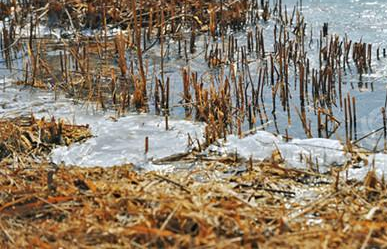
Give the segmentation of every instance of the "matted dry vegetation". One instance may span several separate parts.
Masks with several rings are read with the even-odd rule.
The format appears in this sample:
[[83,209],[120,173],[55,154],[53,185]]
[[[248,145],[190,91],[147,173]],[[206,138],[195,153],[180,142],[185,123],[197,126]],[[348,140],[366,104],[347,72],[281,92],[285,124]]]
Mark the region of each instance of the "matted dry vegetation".
[[[130,165],[108,168],[84,168],[55,165],[44,160],[39,164],[30,153],[15,152],[0,162],[0,247],[5,248],[131,248],[156,247],[209,248],[303,248],[307,247],[326,248],[381,248],[387,245],[385,228],[387,224],[386,191],[384,180],[378,180],[373,172],[369,173],[364,183],[344,180],[336,171],[323,175],[312,172],[285,168],[274,155],[272,160],[262,162],[242,161],[236,158],[206,158],[204,162],[196,159],[194,170],[183,170],[172,173],[142,172]],[[67,138],[72,133],[79,133],[79,126],[67,126]],[[16,130],[18,120],[0,123],[2,127],[13,126]]]
[[10,158],[14,159],[21,156],[34,157],[45,155],[50,152],[54,145],[69,145],[76,142],[80,142],[92,136],[88,126],[76,125],[67,124],[60,120],[57,122],[54,117],[48,121],[43,118],[38,120],[33,116],[28,117],[22,117],[10,119],[0,119],[0,161],[4,159]]
[[369,185],[340,182],[339,186],[335,186],[334,181],[329,177],[322,178],[295,171],[276,168],[270,163],[255,164],[253,171],[234,173],[222,179],[214,176],[230,170],[230,167],[217,163],[208,163],[200,170],[163,175],[155,173],[137,173],[129,166],[105,169],[99,168],[86,169],[61,167],[53,168],[46,165],[32,165],[28,168],[20,169],[13,169],[2,167],[1,193],[1,244],[3,248],[28,247],[54,248],[89,247],[107,248],[126,247],[145,247],[226,248],[251,247],[270,248],[287,247],[302,248],[307,247],[330,248],[382,248],[386,242],[386,192],[383,186],[370,176]]

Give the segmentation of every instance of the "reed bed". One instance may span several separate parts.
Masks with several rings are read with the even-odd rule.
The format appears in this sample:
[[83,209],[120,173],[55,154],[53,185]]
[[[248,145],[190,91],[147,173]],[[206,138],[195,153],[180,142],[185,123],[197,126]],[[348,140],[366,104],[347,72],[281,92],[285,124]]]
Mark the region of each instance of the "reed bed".
[[[115,109],[118,115],[125,115],[128,111],[151,112],[165,116],[173,115],[176,109],[183,108],[187,118],[208,122],[208,141],[230,134],[241,135],[258,127],[264,127],[270,122],[274,122],[276,133],[288,137],[288,128],[294,123],[301,124],[306,137],[339,137],[347,143],[355,142],[358,138],[356,107],[356,96],[348,96],[343,87],[343,75],[351,74],[361,80],[364,74],[372,71],[372,62],[385,56],[385,49],[379,47],[375,50],[372,45],[331,34],[327,22],[321,27],[320,36],[316,40],[302,13],[302,2],[296,6],[286,6],[280,1],[208,1],[198,0],[176,1],[94,1],[6,1],[2,5],[4,26],[0,33],[0,48],[8,69],[21,71],[24,80],[18,83],[60,91],[64,91],[71,97],[96,102],[101,109]],[[170,63],[171,58],[186,62],[179,81],[171,80],[165,69],[166,63]],[[181,88],[177,86],[182,86],[180,106],[172,102],[171,89]],[[314,45],[319,65],[315,68],[310,67],[310,49]],[[198,72],[191,65],[192,60],[199,60],[208,66],[208,70]],[[280,127],[277,122],[277,115],[280,111],[286,114],[288,127]],[[272,38],[268,41],[264,28],[269,21],[274,26]],[[52,33],[41,36],[40,31],[42,25],[50,29]],[[24,68],[15,68],[14,60],[21,60]],[[85,30],[92,31],[92,35],[85,35]],[[237,38],[238,33],[245,37]],[[57,55],[48,55],[51,51]]]

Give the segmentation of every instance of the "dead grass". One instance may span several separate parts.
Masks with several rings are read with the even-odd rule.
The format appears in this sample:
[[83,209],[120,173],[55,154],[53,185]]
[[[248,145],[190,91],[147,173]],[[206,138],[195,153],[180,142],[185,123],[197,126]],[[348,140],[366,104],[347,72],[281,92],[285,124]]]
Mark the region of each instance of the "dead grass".
[[370,173],[364,183],[338,180],[333,175],[323,175],[286,168],[275,162],[239,162],[230,157],[226,160],[209,159],[198,163],[193,171],[179,171],[172,173],[142,172],[134,169],[131,165],[108,168],[86,168],[57,166],[49,163],[37,164],[27,160],[22,164],[2,162],[0,168],[1,179],[0,184],[0,244],[2,248],[22,248],[26,247],[49,248],[140,248],[147,247],[214,248],[383,248],[386,244],[386,233],[387,217],[385,184]]
[[38,120],[33,116],[30,117],[21,117],[10,119],[0,119],[0,160],[6,159],[10,157],[21,156],[36,156],[45,155],[56,145],[69,145],[76,142],[80,142],[92,136],[88,126],[66,124],[62,120],[57,121],[53,118],[48,121],[43,118]]

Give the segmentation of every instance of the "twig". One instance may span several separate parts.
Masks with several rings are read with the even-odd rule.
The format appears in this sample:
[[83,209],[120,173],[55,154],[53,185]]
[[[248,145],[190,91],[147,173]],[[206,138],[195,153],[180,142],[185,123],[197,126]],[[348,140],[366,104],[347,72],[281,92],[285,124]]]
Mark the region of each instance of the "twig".
[[184,186],[179,183],[176,182],[166,177],[156,174],[154,175],[159,178],[160,178],[160,179],[172,184],[178,187],[182,190],[188,193],[189,194],[191,194],[191,191]]
[[15,241],[12,237],[4,227],[0,221],[0,228],[2,231],[11,242],[13,244],[15,244]]

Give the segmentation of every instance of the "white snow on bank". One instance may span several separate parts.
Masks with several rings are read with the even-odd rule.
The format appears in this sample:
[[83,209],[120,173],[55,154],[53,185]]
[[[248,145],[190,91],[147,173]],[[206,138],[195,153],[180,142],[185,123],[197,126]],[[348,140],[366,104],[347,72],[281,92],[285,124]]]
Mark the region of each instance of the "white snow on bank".
[[[239,158],[259,160],[270,159],[275,151],[279,151],[287,166],[290,167],[302,169],[313,167],[314,169],[318,168],[322,174],[327,171],[333,166],[342,166],[351,159],[351,155],[344,151],[344,146],[337,140],[317,138],[309,139],[294,139],[289,142],[284,142],[281,137],[277,137],[270,133],[265,131],[258,131],[257,133],[240,139],[233,135],[228,136],[226,140],[220,139],[213,145],[207,148],[206,153],[210,154],[225,155],[233,155],[237,154]],[[348,179],[363,180],[369,171],[374,170],[379,178],[387,177],[387,154],[378,153],[369,155],[367,159],[369,164],[365,165],[363,164],[358,168],[350,168],[348,172]]]
[[312,139],[295,139],[289,142],[287,146],[280,145],[279,147],[282,155],[289,164],[289,165],[300,166],[305,166],[306,160],[310,164],[317,166],[321,169],[322,168],[323,170],[330,166],[337,166],[342,165],[352,157],[344,152],[344,146],[340,142],[336,140],[317,138]]
[[387,176],[387,154],[377,153],[378,154],[373,154],[368,156],[368,165],[362,165],[362,167],[358,168],[353,168],[349,169],[348,174],[348,179],[363,180],[367,175],[369,171],[375,170],[375,172],[379,179],[383,179],[381,178]]
[[255,160],[262,160],[271,158],[274,152],[278,150],[288,166],[300,168],[304,168],[312,165],[317,166],[321,169],[326,170],[328,166],[337,165],[341,165],[351,158],[345,154],[343,145],[337,140],[323,139],[295,139],[288,143],[268,132],[262,131],[258,131],[256,134],[240,139],[233,135],[228,137],[226,141],[220,140],[218,141],[218,145],[213,145],[208,148],[206,152],[213,153],[217,153],[222,155],[237,153],[239,157],[247,159],[251,157]]
[[[193,139],[197,138],[202,140],[203,125],[197,124],[191,122],[178,120],[169,121],[169,131],[165,130],[164,118],[150,115],[131,115],[126,117],[121,118],[116,122],[109,120],[101,119],[96,123],[92,124],[94,137],[81,144],[75,144],[69,147],[62,147],[55,149],[52,153],[52,158],[55,163],[63,162],[67,165],[90,166],[106,166],[121,165],[131,163],[140,166],[146,165],[153,168],[157,166],[146,164],[154,160],[161,159],[175,154],[187,152],[192,148],[188,144],[188,134]],[[145,155],[145,137],[149,137],[149,152]]]
[[244,158],[248,158],[252,157],[256,160],[263,160],[271,156],[276,147],[275,147],[281,140],[270,133],[262,131],[257,131],[257,133],[251,136],[248,136],[240,140],[236,135],[229,135],[226,141],[222,140],[223,139],[218,140],[217,145],[210,145],[206,152],[215,153],[221,155],[237,154],[240,157]]

